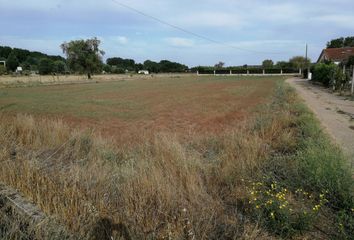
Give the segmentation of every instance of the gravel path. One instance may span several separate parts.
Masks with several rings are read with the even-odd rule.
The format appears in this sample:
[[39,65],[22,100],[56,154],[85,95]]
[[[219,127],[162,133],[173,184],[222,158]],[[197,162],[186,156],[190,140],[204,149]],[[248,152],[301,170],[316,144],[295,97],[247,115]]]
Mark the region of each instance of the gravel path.
[[348,156],[353,170],[354,166],[354,101],[351,101],[344,97],[341,97],[333,94],[327,89],[310,83],[306,80],[297,78],[293,78],[286,81],[292,86],[295,87],[298,93],[305,101],[309,107],[316,115],[328,132],[339,145],[343,148],[344,152]]

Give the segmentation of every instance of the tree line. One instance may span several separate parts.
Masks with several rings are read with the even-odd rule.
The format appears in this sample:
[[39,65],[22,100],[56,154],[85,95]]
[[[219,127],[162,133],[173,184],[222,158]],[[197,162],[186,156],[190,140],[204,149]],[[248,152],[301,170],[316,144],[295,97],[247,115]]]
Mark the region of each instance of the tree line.
[[13,48],[6,46],[0,46],[0,61],[6,61],[6,69],[2,69],[2,71],[6,70],[10,72],[14,72],[20,66],[23,70],[28,71],[34,71],[38,72],[42,74],[47,74],[51,72],[58,72],[62,73],[65,72],[66,61],[63,57],[59,56],[51,56],[40,52],[34,51],[24,50],[26,49]]

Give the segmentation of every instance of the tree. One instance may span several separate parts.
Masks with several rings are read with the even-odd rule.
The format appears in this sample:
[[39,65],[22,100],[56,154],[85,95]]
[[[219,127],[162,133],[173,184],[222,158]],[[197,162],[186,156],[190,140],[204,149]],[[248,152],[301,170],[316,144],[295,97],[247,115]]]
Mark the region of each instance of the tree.
[[299,69],[304,69],[311,63],[310,59],[306,59],[305,57],[301,56],[295,56],[289,60],[290,65],[294,68]]
[[106,63],[103,67],[103,71],[107,73],[111,73],[112,71],[112,66],[107,64]]
[[66,65],[65,62],[61,61],[62,60],[58,60],[54,62],[53,65],[53,71],[57,73],[61,74],[65,73],[66,69]]
[[354,36],[350,36],[350,37],[343,38],[343,37],[335,39],[332,40],[327,43],[327,48],[337,48],[350,47],[354,47]]
[[221,61],[218,62],[218,63],[214,65],[215,68],[220,69],[224,67],[225,63]]
[[51,74],[54,70],[54,65],[53,61],[47,58],[44,58],[40,60],[38,67],[39,74],[44,75]]
[[6,65],[7,69],[13,72],[14,72],[19,65],[19,62],[14,52],[12,51],[9,55],[7,59]]
[[272,68],[274,66],[274,62],[272,60],[268,59],[266,61],[265,59],[262,63],[263,68]]
[[156,62],[150,60],[146,60],[143,65],[144,65],[144,68],[150,72],[156,73],[160,72],[160,65]]
[[289,62],[283,61],[279,61],[276,63],[276,67],[280,68],[281,69],[291,68],[291,64]]
[[86,73],[89,79],[91,79],[91,75],[95,72],[100,71],[103,65],[102,61],[102,57],[105,52],[99,49],[100,41],[96,38],[91,38],[93,39],[69,41],[68,43],[64,42],[61,46],[63,52],[67,57],[67,62],[71,70],[82,73]]
[[354,36],[350,37],[346,37],[344,40],[344,46],[347,47],[354,47]]

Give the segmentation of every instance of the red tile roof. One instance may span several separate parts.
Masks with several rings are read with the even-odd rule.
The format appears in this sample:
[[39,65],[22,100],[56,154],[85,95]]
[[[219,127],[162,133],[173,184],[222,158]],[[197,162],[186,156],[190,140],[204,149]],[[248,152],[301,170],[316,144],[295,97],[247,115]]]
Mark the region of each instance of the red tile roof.
[[318,60],[318,62],[325,60],[328,60],[336,62],[342,62],[348,60],[348,59],[350,56],[354,56],[354,47],[346,47],[344,48],[332,48],[324,49],[321,54]]

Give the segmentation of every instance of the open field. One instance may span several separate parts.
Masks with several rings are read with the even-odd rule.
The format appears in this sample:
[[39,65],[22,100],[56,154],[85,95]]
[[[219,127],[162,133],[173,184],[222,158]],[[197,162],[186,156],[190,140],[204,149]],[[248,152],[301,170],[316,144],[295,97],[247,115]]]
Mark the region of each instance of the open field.
[[[18,190],[28,199],[32,201],[55,223],[65,227],[45,229],[45,225],[35,226],[23,224],[23,219],[14,213],[19,222],[0,219],[0,238],[35,239],[105,239],[165,239],[350,239],[354,230],[354,219],[353,180],[344,155],[328,138],[313,115],[298,98],[294,90],[286,86],[282,78],[256,77],[173,77],[156,78],[133,81],[119,81],[51,86],[15,87],[0,89],[0,103],[2,107],[0,118],[0,182]],[[0,217],[8,208],[8,203],[0,198]],[[22,234],[12,231],[21,228]],[[87,131],[87,126],[95,131]]]
[[216,133],[224,130],[226,126],[231,126],[236,124],[256,110],[259,105],[269,100],[275,86],[277,79],[283,79],[279,77],[250,77],[245,80],[239,77],[202,77],[192,76],[182,77],[178,76],[170,77],[166,76],[157,78],[134,79],[137,81],[120,81],[81,84],[50,86],[39,86],[27,88],[12,88],[0,89],[0,108],[2,112],[7,114],[26,113],[35,116],[55,118],[60,117],[73,126],[81,126],[94,128],[125,141],[136,134],[140,135],[142,131],[164,131],[180,133],[185,135],[192,131]]

